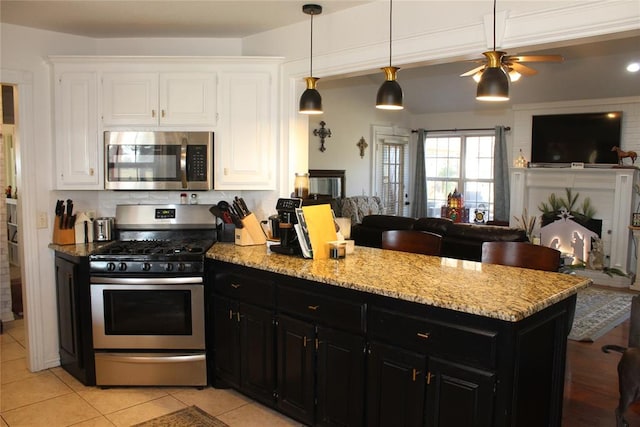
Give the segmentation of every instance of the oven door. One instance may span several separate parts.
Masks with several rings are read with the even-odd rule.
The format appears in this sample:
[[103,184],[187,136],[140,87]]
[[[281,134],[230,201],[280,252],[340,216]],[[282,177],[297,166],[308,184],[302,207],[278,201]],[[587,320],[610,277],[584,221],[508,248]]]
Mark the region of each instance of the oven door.
[[92,324],[94,349],[128,349],[181,350],[205,348],[204,319],[204,287],[202,277],[150,278],[122,278],[92,277],[90,287],[91,292]]

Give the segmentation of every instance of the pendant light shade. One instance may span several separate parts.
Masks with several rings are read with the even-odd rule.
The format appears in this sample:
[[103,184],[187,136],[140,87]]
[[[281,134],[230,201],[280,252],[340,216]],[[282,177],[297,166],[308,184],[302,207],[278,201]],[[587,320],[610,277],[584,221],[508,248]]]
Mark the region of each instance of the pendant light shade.
[[397,81],[397,72],[400,68],[391,66],[392,62],[392,0],[390,0],[390,6],[389,17],[390,21],[389,26],[389,66],[381,68],[385,74],[385,80],[377,92],[376,104],[376,108],[390,110],[399,110],[403,109],[403,93],[402,89]]
[[321,95],[316,88],[318,78],[313,77],[312,67],[313,55],[313,16],[318,15],[322,13],[322,8],[320,5],[310,4],[303,5],[303,12],[311,16],[310,33],[310,76],[305,78],[306,84],[306,89],[301,96],[299,104],[299,112],[303,114],[322,114],[323,112]]
[[477,87],[477,92],[476,99],[483,101],[505,101],[509,100],[509,78],[502,66],[502,58],[506,53],[501,51],[496,51],[496,0],[493,1],[493,50],[483,53],[486,57],[488,62],[487,66],[480,77]]

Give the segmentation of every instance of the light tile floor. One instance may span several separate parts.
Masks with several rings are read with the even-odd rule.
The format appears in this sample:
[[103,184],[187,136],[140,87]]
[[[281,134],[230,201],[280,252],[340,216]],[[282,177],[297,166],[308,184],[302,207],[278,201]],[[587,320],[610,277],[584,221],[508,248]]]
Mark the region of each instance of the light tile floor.
[[225,390],[208,387],[204,389],[164,387],[116,388],[103,389],[96,387],[86,387],[62,369],[58,367],[35,373],[30,372],[26,366],[25,334],[23,319],[4,323],[4,334],[0,335],[0,427],[37,426],[53,427],[62,426],[92,427],[121,426],[130,426],[191,405],[196,405],[232,427],[275,426],[299,426],[300,424],[261,405],[232,390]]

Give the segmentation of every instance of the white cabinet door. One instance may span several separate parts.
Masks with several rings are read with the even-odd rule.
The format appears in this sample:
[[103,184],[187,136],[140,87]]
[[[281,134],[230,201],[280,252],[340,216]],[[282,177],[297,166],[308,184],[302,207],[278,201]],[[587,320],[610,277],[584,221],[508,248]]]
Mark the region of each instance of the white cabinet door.
[[215,73],[205,72],[193,73],[160,73],[160,125],[191,125],[212,126],[216,124],[216,78]]
[[158,73],[104,73],[102,77],[103,121],[104,125],[157,125],[159,113],[158,100]]
[[92,71],[84,72],[62,72],[57,74],[55,80],[55,102],[56,106],[55,117],[56,138],[55,142],[56,172],[56,188],[61,189],[101,189],[103,185],[100,146],[98,128],[97,89],[98,83],[97,73]]
[[276,174],[276,165],[275,158],[277,139],[275,112],[276,107],[275,78],[275,71],[234,71],[221,73],[220,126],[215,136],[214,189],[219,190],[275,190]]
[[109,72],[102,75],[103,91],[103,125],[108,126],[119,126],[123,125],[138,126],[216,126],[216,75],[212,72],[135,72],[131,73]]

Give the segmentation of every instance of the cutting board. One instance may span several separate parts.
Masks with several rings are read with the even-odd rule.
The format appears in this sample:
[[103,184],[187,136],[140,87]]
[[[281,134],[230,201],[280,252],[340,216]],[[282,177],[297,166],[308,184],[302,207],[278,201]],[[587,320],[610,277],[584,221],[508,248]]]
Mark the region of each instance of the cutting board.
[[337,240],[337,235],[332,211],[329,204],[322,204],[324,205],[304,206],[302,208],[307,225],[310,240],[313,253],[313,259],[329,259],[329,246],[328,242]]

